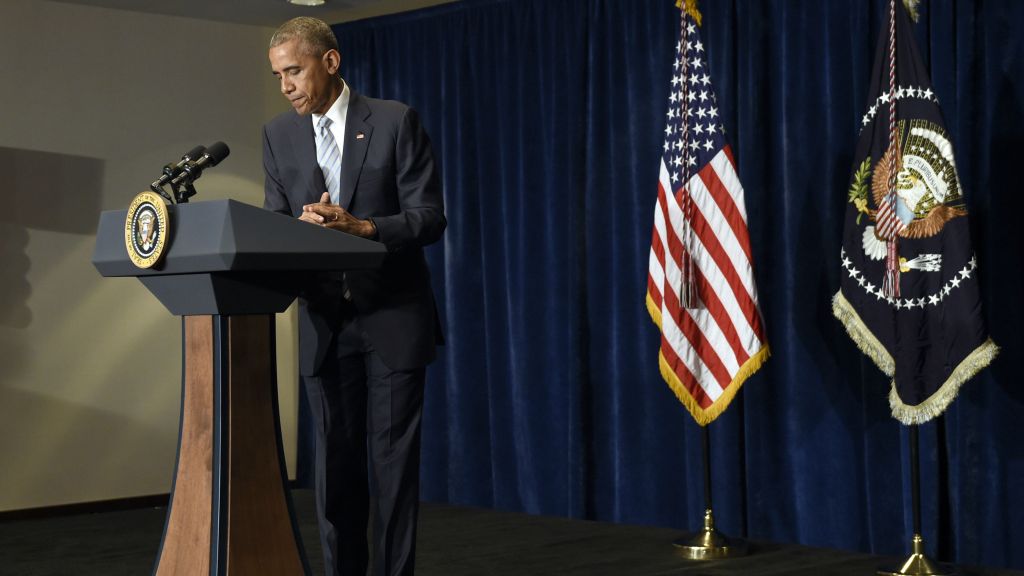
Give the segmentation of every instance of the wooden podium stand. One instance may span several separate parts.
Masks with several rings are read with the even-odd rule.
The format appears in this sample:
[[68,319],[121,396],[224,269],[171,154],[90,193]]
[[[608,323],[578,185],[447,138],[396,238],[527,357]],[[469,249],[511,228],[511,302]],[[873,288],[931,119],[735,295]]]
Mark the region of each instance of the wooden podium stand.
[[281,576],[310,574],[287,489],[277,402],[274,314],[284,311],[296,297],[311,272],[379,267],[387,251],[381,244],[323,228],[231,200],[169,206],[171,229],[166,257],[156,269],[139,269],[130,261],[124,243],[125,210],[104,212],[100,217],[93,263],[104,277],[135,276],[174,314],[182,317],[183,382],[180,431],[176,469],[162,542],[154,572],[158,576],[182,575]]

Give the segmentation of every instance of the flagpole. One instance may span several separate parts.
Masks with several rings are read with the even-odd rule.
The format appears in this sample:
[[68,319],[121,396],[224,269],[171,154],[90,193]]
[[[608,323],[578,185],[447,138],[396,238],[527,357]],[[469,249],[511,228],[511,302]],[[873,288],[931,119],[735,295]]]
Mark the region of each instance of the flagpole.
[[882,567],[876,573],[880,576],[954,576],[958,573],[954,566],[934,562],[925,555],[921,524],[920,490],[919,443],[919,429],[917,424],[909,426],[910,459],[913,531],[912,544],[912,554],[898,567]]
[[702,437],[704,477],[704,497],[705,509],[703,529],[694,534],[687,534],[672,543],[685,558],[693,560],[704,560],[743,556],[747,554],[747,544],[745,540],[726,537],[714,527],[712,497],[710,447],[710,424],[702,426]]
[[[770,353],[757,299],[742,190],[731,149],[726,139],[710,75],[708,54],[699,32],[702,19],[695,0],[675,0],[679,13],[679,35],[675,51],[660,173],[648,273],[647,308],[663,335],[659,357],[662,376],[702,428],[704,479],[704,529],[672,542],[683,557],[696,560],[745,555],[746,541],[726,538],[715,529],[713,519],[709,424],[722,413],[744,381],[760,367]],[[711,312],[706,305],[706,298],[719,299],[726,296],[748,314],[745,322]],[[716,353],[733,343],[725,334],[739,334],[739,341],[753,344],[739,362],[722,365]],[[727,265],[714,264],[714,251],[709,245],[725,247],[736,258]],[[701,391],[712,386],[723,391],[711,399]],[[695,369],[706,364],[717,367],[713,370]],[[703,331],[703,326],[717,326],[712,333]],[[705,290],[723,290],[722,294],[701,292]],[[725,380],[718,366],[728,374]],[[686,358],[686,362],[666,360]]]
[[702,426],[702,450],[704,473],[704,483],[705,509],[709,511],[712,510],[712,493],[711,476],[710,453],[710,437],[709,426]]

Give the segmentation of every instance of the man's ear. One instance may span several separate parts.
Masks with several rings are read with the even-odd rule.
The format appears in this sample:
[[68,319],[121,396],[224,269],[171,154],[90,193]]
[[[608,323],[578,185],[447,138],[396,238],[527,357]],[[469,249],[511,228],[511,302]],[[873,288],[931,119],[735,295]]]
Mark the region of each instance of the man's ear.
[[323,60],[330,75],[336,75],[340,67],[340,61],[341,59],[340,54],[337,50],[331,49],[326,52],[323,56]]

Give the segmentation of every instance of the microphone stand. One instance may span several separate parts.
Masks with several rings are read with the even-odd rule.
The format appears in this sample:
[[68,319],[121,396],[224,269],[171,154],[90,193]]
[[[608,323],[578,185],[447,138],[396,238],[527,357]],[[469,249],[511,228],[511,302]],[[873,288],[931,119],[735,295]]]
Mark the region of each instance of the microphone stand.
[[188,203],[188,199],[196,194],[197,192],[194,186],[192,179],[183,180],[183,189],[179,189],[179,185],[171,184],[175,199],[177,204],[181,204]]
[[174,200],[171,195],[167,193],[165,189],[161,186],[157,186],[155,182],[150,186],[150,190],[158,194],[170,203],[174,203]]
[[177,204],[182,204],[187,203],[190,198],[198,193],[194,186],[192,179],[188,179],[178,184],[170,182],[172,194],[168,194],[164,187],[155,185],[155,183],[150,186],[151,190],[159,194],[170,203]]

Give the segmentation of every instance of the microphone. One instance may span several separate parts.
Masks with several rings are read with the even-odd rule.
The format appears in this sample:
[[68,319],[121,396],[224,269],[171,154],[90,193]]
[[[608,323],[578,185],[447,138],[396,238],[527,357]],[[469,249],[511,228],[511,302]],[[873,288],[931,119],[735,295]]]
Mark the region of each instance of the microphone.
[[200,158],[207,148],[202,145],[198,145],[183,155],[180,161],[175,164],[171,163],[164,166],[162,175],[150,185],[151,190],[162,192],[162,187],[174,178],[179,175],[181,171],[189,162],[193,162]]
[[216,166],[231,153],[225,142],[218,141],[213,144],[203,152],[202,156],[196,160],[187,162],[183,167],[178,175],[171,180],[172,187],[178,186],[186,182],[190,183],[199,178],[205,168]]

